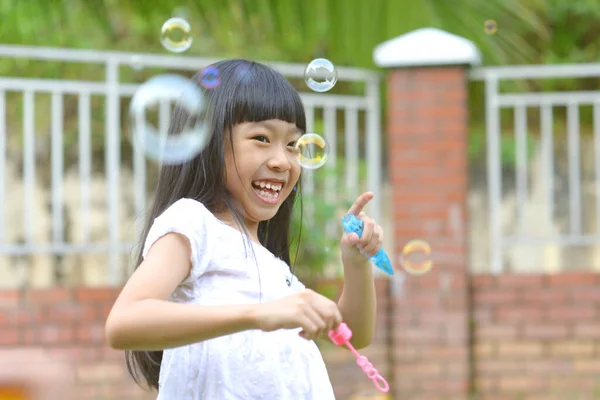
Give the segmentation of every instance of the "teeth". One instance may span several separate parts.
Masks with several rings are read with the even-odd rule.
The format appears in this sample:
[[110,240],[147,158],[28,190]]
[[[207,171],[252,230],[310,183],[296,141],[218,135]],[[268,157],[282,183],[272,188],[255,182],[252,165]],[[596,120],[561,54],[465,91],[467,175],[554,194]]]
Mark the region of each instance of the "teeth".
[[268,183],[256,181],[252,183],[258,187],[272,190],[277,191],[281,190],[282,186],[281,184],[273,184],[266,182]]
[[261,191],[258,191],[260,195],[267,198],[274,199],[278,197],[278,194],[274,194],[270,192],[267,192],[263,190],[259,190]]

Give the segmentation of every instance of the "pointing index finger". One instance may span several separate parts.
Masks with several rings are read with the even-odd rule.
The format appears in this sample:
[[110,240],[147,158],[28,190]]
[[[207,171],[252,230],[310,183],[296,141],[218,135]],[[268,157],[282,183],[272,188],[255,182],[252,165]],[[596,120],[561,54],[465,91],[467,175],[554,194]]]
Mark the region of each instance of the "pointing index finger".
[[363,209],[369,202],[369,201],[373,199],[374,195],[372,192],[365,192],[357,198],[353,205],[349,208],[348,213],[353,214],[357,217]]

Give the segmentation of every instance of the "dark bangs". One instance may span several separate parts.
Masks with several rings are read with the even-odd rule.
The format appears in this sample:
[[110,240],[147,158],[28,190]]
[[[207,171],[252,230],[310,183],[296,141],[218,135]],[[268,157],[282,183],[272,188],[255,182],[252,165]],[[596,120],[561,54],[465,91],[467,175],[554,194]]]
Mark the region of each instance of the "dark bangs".
[[303,105],[298,93],[289,81],[278,72],[266,65],[246,60],[229,60],[225,65],[212,64],[219,72],[221,82],[212,95],[212,106],[224,105],[224,127],[229,128],[239,123],[263,121],[273,119],[279,119],[296,125],[302,132],[306,132],[306,119]]

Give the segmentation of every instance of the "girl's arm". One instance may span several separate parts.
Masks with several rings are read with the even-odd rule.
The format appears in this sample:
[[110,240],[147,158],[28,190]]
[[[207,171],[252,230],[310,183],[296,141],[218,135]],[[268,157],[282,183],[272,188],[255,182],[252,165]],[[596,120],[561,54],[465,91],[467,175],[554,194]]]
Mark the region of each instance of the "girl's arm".
[[361,238],[354,232],[348,234],[344,233],[340,243],[342,252],[342,261],[344,269],[344,286],[338,304],[344,320],[353,332],[351,342],[355,348],[359,349],[370,345],[374,336],[376,320],[377,304],[373,270],[369,257],[375,254],[381,246],[383,241],[383,229],[363,212],[364,207],[374,198],[373,192],[366,192],[359,196],[347,212],[363,220],[364,225]]
[[363,256],[364,260],[362,263],[354,264],[347,262],[343,262],[344,268],[344,283],[342,293],[338,301],[338,305],[344,320],[353,332],[351,342],[356,349],[361,349],[370,345],[374,337],[376,320],[377,308],[376,293],[372,266],[367,258]]
[[174,290],[190,273],[191,264],[190,260],[191,252],[190,243],[185,236],[175,233],[168,233],[153,244],[144,260],[128,281],[116,301],[108,317],[105,327],[107,341],[112,348],[124,350],[144,350],[149,351],[177,347],[245,330],[258,328],[253,305],[207,306],[174,303],[167,300]]

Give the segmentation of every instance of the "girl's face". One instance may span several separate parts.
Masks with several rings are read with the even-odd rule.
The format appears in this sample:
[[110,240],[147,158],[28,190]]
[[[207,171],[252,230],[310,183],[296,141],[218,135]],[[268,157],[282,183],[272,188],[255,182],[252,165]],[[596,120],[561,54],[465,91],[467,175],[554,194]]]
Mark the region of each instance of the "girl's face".
[[294,145],[301,135],[301,131],[294,124],[279,120],[266,120],[268,121],[240,123],[234,126],[232,136],[234,153],[232,153],[228,134],[226,134],[225,162],[226,168],[226,187],[240,204],[245,215],[247,222],[256,224],[274,217],[283,201],[288,197],[299,179],[301,168],[296,159]]

